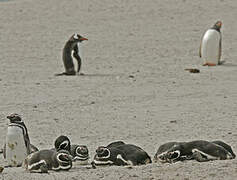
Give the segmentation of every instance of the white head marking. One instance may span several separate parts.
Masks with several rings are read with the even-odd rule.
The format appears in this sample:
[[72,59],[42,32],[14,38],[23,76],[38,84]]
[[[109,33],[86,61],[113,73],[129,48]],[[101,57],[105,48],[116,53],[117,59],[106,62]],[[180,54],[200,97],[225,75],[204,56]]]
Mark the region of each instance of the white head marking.
[[78,36],[79,35],[75,33],[73,37],[75,38],[73,39],[79,39]]

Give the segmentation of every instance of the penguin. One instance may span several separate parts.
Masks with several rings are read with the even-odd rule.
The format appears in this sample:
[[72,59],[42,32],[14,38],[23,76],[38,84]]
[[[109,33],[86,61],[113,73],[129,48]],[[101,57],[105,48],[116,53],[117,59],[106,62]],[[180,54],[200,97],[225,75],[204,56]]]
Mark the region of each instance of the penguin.
[[116,165],[120,166],[125,165],[131,165],[133,166],[138,165],[147,164],[152,162],[150,156],[141,148],[135,145],[131,144],[125,144],[125,143],[121,141],[117,141],[117,142],[110,143],[107,147],[101,146],[97,148],[95,158],[94,156],[93,164],[96,165]]
[[54,144],[55,148],[56,151],[63,150],[65,150],[69,152],[71,151],[71,143],[68,137],[63,135],[62,135],[58,137],[57,137]]
[[21,166],[23,161],[26,157],[27,155],[39,150],[34,145],[30,144],[30,140],[27,129],[19,114],[14,113],[6,117],[11,121],[8,125],[7,133],[6,138],[6,142],[3,149],[3,155],[6,159],[8,163],[8,166]]
[[175,146],[174,146],[170,149],[168,151],[165,156],[166,160],[171,163],[176,161],[182,156],[190,156],[194,158],[196,160],[200,162],[203,162],[213,160],[218,160],[232,159],[234,158],[232,154],[226,150],[226,149],[219,145],[214,143],[202,140],[198,140],[189,142],[183,143],[181,143]]
[[81,68],[81,59],[79,51],[79,46],[83,41],[88,40],[87,38],[83,37],[80,35],[75,33],[75,34],[72,35],[66,43],[63,49],[63,53],[62,57],[65,69],[65,72],[58,74],[56,74],[56,76],[65,75],[76,75],[76,73],[73,62],[73,57],[77,60],[78,64],[77,72],[79,73],[79,72]]
[[71,169],[72,165],[72,161],[71,157],[68,152],[69,151],[63,150],[56,151],[52,150],[41,150],[28,155],[25,159],[23,165],[27,171],[32,172],[38,172],[47,173],[49,169],[50,170],[58,171],[63,170],[67,170]]
[[222,37],[220,29],[221,29],[222,23],[221,21],[217,21],[212,28],[208,29],[204,34],[202,38],[199,50],[199,55],[203,60],[203,65],[206,66],[213,66],[220,65],[221,63],[220,58],[221,60],[222,42]]
[[122,166],[129,165],[133,165],[133,163],[127,159],[125,153],[118,149],[114,147],[110,148],[102,146],[99,146],[96,150],[96,155],[94,157],[92,164],[97,165],[95,166],[102,165],[113,165]]
[[78,145],[75,144],[71,145],[71,148],[70,153],[72,157],[72,161],[75,162],[80,165],[87,165],[90,157],[89,156],[89,151],[87,147],[88,146],[82,145]]
[[[181,144],[182,143],[184,142],[168,142],[164,144],[163,144],[160,146],[159,147],[153,159],[154,162],[159,162],[164,163],[168,162],[166,158],[166,155],[169,150],[174,147]],[[182,160],[180,161],[190,159],[192,158],[189,156],[183,156],[178,158],[180,159],[178,160]]]
[[84,165],[88,164],[89,158],[89,151],[87,147],[88,146],[82,145],[72,144],[67,136],[61,135],[56,139],[54,144],[55,146],[56,147],[51,150],[61,151],[59,150],[64,150],[68,151],[71,156],[73,162],[76,162],[77,164]]

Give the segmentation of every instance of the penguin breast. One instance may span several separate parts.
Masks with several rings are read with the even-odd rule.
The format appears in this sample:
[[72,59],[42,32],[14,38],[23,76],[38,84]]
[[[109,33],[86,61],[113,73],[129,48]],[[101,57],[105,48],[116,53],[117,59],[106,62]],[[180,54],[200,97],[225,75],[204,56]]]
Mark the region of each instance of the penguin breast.
[[19,127],[15,126],[9,126],[8,128],[6,140],[6,158],[10,166],[16,166],[21,165],[22,161],[26,158],[27,154],[26,146],[25,143],[23,134],[23,130]]
[[207,30],[203,37],[201,47],[201,53],[204,61],[207,62],[218,64],[219,58],[219,50],[220,46],[221,34],[217,31],[213,29],[208,29],[210,30]]

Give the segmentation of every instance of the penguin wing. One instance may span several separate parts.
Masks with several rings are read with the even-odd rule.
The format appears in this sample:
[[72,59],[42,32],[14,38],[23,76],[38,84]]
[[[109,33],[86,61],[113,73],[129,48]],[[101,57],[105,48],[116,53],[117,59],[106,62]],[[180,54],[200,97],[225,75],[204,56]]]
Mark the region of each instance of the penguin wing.
[[81,64],[81,59],[79,53],[79,49],[78,44],[76,44],[73,49],[74,53],[73,51],[73,57],[77,60],[78,64],[78,67],[77,72],[81,71],[80,70]]
[[205,34],[205,32],[202,36],[200,45],[199,50],[199,55],[200,59],[202,56],[201,52],[203,40],[203,38]]
[[218,56],[218,61],[220,62],[221,55],[222,49],[222,38],[220,33],[219,47]]
[[3,149],[3,156],[5,160],[6,158],[6,144],[5,142]]

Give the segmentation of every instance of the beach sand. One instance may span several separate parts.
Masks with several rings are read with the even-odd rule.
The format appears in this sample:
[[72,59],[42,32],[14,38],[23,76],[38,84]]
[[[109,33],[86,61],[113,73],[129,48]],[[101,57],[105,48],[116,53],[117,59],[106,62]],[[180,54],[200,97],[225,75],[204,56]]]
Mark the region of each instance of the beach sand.
[[[10,0],[0,2],[0,15],[1,19],[0,32],[0,111],[0,145],[4,144],[8,121],[5,117],[13,112],[21,114],[30,135],[31,142],[41,149],[53,148],[54,140],[61,134],[67,135],[73,143],[84,144],[88,146],[92,158],[98,146],[107,144],[116,140],[120,140],[140,146],[153,157],[160,145],[169,141],[188,141],[200,139],[207,140],[222,140],[232,146],[233,150],[237,150],[236,138],[237,116],[237,27],[236,23],[237,11],[237,0],[201,0],[197,1],[179,0],[135,0],[131,1],[121,0],[110,1],[106,0],[50,0],[46,1],[38,0]],[[51,172],[47,174],[28,173],[22,168],[5,168],[0,179],[43,179],[47,180],[56,179],[135,179],[165,179],[185,180],[192,179],[221,179],[229,180],[236,179],[237,173],[236,169],[237,161],[236,159],[201,163],[193,161],[164,164],[156,163],[130,168],[113,166],[94,169],[88,169],[82,166],[74,166],[69,172]],[[201,38],[206,29],[212,26],[217,20],[221,20],[223,24],[222,32],[223,42],[222,60],[226,61],[225,65],[214,67],[203,67],[198,52]],[[82,71],[85,76],[54,76],[54,74],[63,72],[62,50],[66,42],[73,33],[79,33],[90,40],[82,43]],[[191,74],[183,69],[188,68],[199,68],[201,73]],[[4,161],[1,156],[0,165],[4,165]]]

